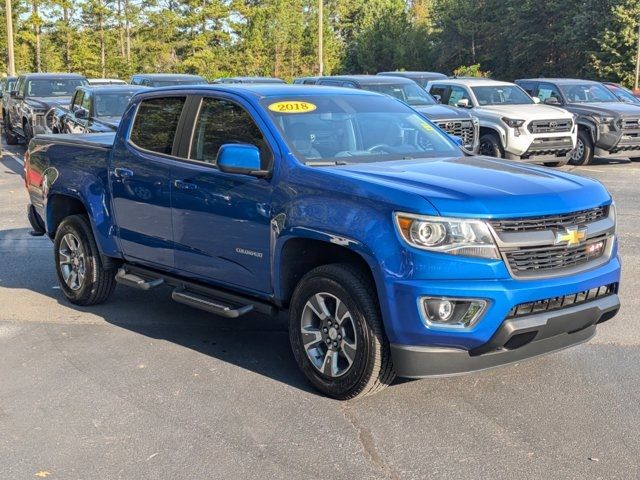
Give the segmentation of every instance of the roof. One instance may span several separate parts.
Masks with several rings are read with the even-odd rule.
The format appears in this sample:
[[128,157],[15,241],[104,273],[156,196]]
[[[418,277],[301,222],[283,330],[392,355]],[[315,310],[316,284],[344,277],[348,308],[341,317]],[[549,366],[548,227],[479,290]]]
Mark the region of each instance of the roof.
[[389,71],[385,72],[380,72],[376,74],[382,76],[386,75],[393,76],[401,76],[409,78],[414,77],[422,77],[445,78],[449,78],[444,74],[439,72],[421,71]]
[[535,78],[519,79],[515,81],[527,81],[548,82],[558,84],[567,84],[571,83],[573,84],[578,83],[599,84],[600,82],[595,81],[591,80],[570,78],[546,78],[543,77],[539,78]]
[[26,73],[21,75],[22,77],[31,78],[78,78],[85,79],[87,78],[83,75],[72,73]]
[[127,84],[123,85],[91,85],[79,87],[85,90],[98,93],[106,93],[129,92],[133,92],[141,90],[145,90],[149,87],[147,87],[136,85],[130,85]]
[[238,76],[234,77],[226,77],[221,80],[230,80],[249,83],[254,82],[261,82],[282,83],[286,83],[285,81],[279,78],[273,77],[248,76],[244,77]]
[[132,77],[141,77],[151,79],[173,80],[188,79],[192,79],[197,78],[201,79],[204,78],[198,75],[186,74],[159,73],[140,73],[132,75]]
[[341,75],[337,76],[328,76],[318,77],[318,81],[324,80],[345,81],[349,81],[363,85],[390,84],[414,84],[416,83],[406,77],[394,76],[372,75]]
[[335,87],[297,84],[239,84],[215,84],[172,86],[145,90],[151,94],[158,92],[181,91],[187,90],[192,91],[222,91],[239,93],[247,96],[251,96],[257,99],[268,97],[277,97],[313,95],[381,95],[376,93],[360,89],[348,89],[341,87]]
[[514,85],[510,82],[499,81],[487,78],[446,78],[448,79],[436,80],[434,82],[453,85],[470,86],[485,86]]

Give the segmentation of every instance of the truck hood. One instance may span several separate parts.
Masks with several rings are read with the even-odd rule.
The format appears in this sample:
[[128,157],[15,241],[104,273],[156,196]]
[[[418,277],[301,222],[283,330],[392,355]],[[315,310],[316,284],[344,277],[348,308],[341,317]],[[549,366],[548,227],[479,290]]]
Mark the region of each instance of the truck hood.
[[71,101],[71,97],[65,97],[28,97],[24,100],[30,107],[44,109],[48,110],[54,107],[61,106],[68,106]]
[[481,113],[492,114],[496,116],[505,116],[510,118],[528,120],[538,120],[563,119],[572,118],[571,114],[562,108],[541,104],[526,104],[522,105],[481,106],[474,109]]
[[423,114],[431,120],[439,121],[440,120],[467,120],[471,119],[471,115],[467,110],[455,107],[453,107],[437,104],[439,105],[432,105],[414,106],[413,108]]
[[594,102],[590,103],[578,103],[568,104],[567,107],[570,111],[579,115],[591,115],[633,117],[640,117],[640,106],[633,104],[618,102]]
[[582,210],[609,203],[611,198],[605,188],[597,181],[551,169],[479,156],[430,159],[418,159],[350,165],[330,168],[334,173],[393,189],[411,192],[425,198],[442,216],[481,218],[503,218],[548,215]]

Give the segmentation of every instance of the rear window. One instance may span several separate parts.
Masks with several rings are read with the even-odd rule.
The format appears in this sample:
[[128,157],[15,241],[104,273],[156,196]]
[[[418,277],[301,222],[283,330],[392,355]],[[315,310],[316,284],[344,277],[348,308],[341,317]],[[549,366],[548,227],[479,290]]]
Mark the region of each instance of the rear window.
[[141,101],[131,130],[130,141],[138,147],[150,151],[168,155],[172,153],[174,139],[181,113],[187,97],[164,97]]

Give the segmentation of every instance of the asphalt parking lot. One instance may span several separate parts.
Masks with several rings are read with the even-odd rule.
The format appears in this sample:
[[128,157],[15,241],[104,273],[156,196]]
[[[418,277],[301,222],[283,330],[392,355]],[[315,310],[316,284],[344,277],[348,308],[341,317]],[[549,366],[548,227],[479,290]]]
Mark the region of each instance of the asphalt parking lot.
[[0,165],[0,479],[300,479],[323,478],[341,479],[616,478],[640,478],[640,317],[640,297],[633,293],[640,287],[640,207],[640,163],[599,160],[587,167],[565,169],[601,180],[611,191],[618,205],[618,228],[624,269],[621,296],[623,305],[619,316],[599,328],[598,335],[587,344],[543,358],[467,376],[398,382],[380,394],[351,404],[326,399],[311,389],[298,371],[289,348],[284,318],[247,317],[234,321],[216,318],[170,301],[168,289],[146,293],[119,287],[108,304],[86,309],[66,303],[57,285],[50,241],[29,236],[25,208],[27,198],[21,176],[22,147],[4,147]]

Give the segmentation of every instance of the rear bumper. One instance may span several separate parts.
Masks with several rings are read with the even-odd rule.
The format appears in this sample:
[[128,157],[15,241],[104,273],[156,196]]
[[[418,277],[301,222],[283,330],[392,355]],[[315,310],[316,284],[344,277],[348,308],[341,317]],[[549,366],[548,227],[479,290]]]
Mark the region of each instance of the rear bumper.
[[587,341],[595,334],[596,325],[612,318],[618,312],[620,305],[617,293],[608,296],[557,311],[536,314],[505,320],[487,343],[471,350],[466,350],[455,348],[414,346],[391,344],[391,350],[395,371],[400,377],[415,378],[433,376],[462,374],[508,364],[563,349]]

